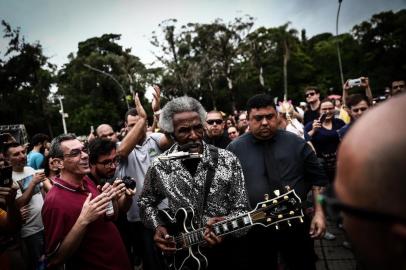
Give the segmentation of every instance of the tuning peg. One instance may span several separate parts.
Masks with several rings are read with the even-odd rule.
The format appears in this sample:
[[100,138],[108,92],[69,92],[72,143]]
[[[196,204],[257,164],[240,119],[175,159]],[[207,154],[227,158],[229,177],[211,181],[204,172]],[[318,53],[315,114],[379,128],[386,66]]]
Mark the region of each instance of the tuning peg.
[[274,190],[273,192],[276,196],[280,196],[280,190],[276,189],[278,190]]
[[289,198],[290,197],[286,195],[282,198],[284,198],[284,200],[288,200]]
[[273,204],[277,204],[279,202],[277,200],[273,200],[272,202]]
[[267,218],[266,222],[267,221],[269,223],[271,223],[272,219],[271,218]]
[[279,230],[279,227],[276,223],[275,228],[277,230]]
[[287,223],[290,228],[292,226],[289,220],[288,219]]
[[279,219],[282,219],[283,217],[282,213],[281,215],[280,213],[278,216]]
[[264,198],[266,201],[269,200],[269,194],[264,194]]
[[299,219],[302,224],[304,222],[302,218],[300,217]]
[[268,205],[265,204],[262,204],[261,207],[264,208]]
[[289,213],[290,215],[294,215],[294,211],[290,211]]
[[289,185],[286,185],[285,188],[287,191],[290,191],[291,189]]

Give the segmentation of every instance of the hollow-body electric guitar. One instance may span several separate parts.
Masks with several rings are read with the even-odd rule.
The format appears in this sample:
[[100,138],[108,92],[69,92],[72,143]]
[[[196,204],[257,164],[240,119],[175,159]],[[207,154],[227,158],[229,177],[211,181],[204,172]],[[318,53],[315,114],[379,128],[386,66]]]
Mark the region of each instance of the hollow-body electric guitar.
[[[294,190],[290,190],[285,193],[280,195],[279,191],[275,190],[276,197],[270,199],[267,193],[265,196],[265,200],[257,204],[254,210],[232,218],[218,222],[212,225],[213,232],[218,236],[222,236],[236,232],[250,227],[256,225],[261,225],[265,227],[273,225],[277,231],[282,223],[292,227],[291,221],[296,220],[303,222],[303,214],[301,200],[297,195]],[[194,212],[192,208],[188,207],[178,209],[173,217],[166,210],[160,210],[160,216],[164,223],[170,235],[173,236],[176,246],[176,251],[174,255],[166,257],[166,260],[170,269],[179,270],[201,270],[206,269],[208,265],[208,261],[201,251],[200,246],[205,244],[204,235],[205,228],[200,228],[196,229],[193,222]]]

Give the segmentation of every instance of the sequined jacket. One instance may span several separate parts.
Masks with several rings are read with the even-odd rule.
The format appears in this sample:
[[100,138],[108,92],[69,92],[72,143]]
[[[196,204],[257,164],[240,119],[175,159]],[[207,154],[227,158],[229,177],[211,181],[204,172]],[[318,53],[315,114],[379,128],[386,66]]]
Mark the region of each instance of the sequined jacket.
[[[203,157],[198,164],[197,170],[194,177],[193,177],[180,160],[161,160],[158,158],[153,161],[146,174],[143,191],[138,202],[140,209],[141,217],[145,225],[149,227],[155,228],[159,225],[163,225],[158,216],[157,206],[164,198],[168,198],[168,209],[174,213],[181,207],[192,207],[195,213],[195,220],[197,225],[202,226],[207,223],[209,218],[221,216],[232,217],[243,213],[249,211],[249,206],[246,188],[241,166],[238,160],[234,154],[224,149],[218,149],[218,160],[217,165],[214,169],[215,172],[207,199],[207,207],[203,209],[206,176],[209,167],[214,167],[214,163],[208,145],[204,143]],[[162,154],[165,155],[177,151],[178,146],[175,145]]]

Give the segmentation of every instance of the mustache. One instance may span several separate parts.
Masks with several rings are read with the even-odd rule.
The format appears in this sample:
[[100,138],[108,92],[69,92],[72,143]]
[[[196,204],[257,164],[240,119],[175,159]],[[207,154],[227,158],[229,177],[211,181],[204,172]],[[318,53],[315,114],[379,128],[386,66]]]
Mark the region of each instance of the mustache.
[[202,142],[198,141],[193,141],[195,142],[188,142],[184,144],[180,145],[179,146],[179,150],[182,151],[188,152],[190,148],[196,148],[202,146]]

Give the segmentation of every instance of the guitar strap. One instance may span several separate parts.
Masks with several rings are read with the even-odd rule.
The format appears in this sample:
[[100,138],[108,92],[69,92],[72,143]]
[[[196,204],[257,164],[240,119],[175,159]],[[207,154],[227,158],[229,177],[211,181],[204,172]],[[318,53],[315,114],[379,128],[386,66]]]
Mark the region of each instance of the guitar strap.
[[212,181],[214,177],[216,168],[218,163],[218,150],[217,148],[213,146],[208,144],[213,163],[213,166],[209,166],[206,176],[205,186],[205,190],[202,208],[202,214],[207,205],[207,199],[210,189]]

